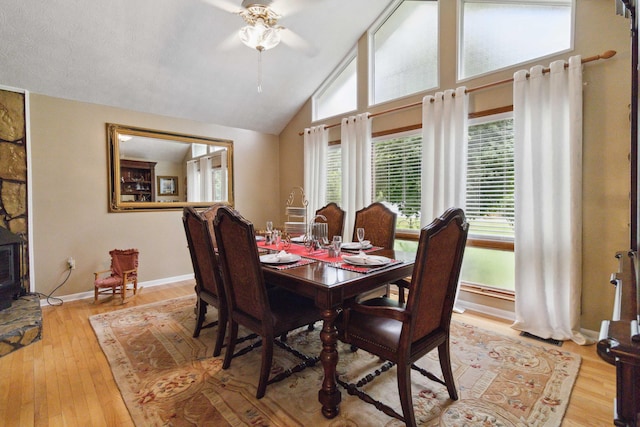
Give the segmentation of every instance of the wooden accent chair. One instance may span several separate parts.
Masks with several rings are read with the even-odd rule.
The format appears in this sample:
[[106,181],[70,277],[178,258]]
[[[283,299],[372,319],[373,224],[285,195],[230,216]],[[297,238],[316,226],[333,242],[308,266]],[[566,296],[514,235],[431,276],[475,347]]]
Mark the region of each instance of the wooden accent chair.
[[332,202],[317,210],[314,214],[324,216],[327,220],[325,221],[320,218],[316,218],[316,222],[326,222],[328,225],[328,237],[331,242],[333,236],[343,236],[345,213],[336,203]]
[[[217,326],[217,335],[213,353],[213,357],[220,355],[226,331],[228,320],[228,313],[226,301],[216,254],[207,219],[203,218],[193,207],[186,206],[183,210],[183,222],[196,281],[195,292],[197,297],[196,308],[196,324],[193,337],[198,337],[202,329]],[[217,308],[218,314],[217,320],[203,326],[209,304]]]
[[[411,395],[411,368],[415,369],[429,378],[446,386],[451,399],[456,401],[458,397],[450,362],[449,345],[450,323],[469,226],[462,210],[450,208],[421,231],[411,288],[406,306],[388,298],[376,298],[359,303],[351,300],[336,320],[339,339],[388,361],[385,367],[359,381],[357,385],[338,380],[349,392],[370,403],[375,402],[376,407],[388,415],[398,418],[410,426],[416,425]],[[358,388],[367,383],[386,370],[397,363],[398,385],[403,417],[385,404],[377,402]],[[444,381],[432,374],[414,365],[416,361],[437,347]]]
[[[373,246],[378,246],[387,249],[393,249],[395,241],[395,234],[397,214],[389,209],[387,206],[379,202],[375,202],[356,212],[353,230],[352,241],[357,241],[357,228],[365,228],[365,239],[370,241]],[[407,284],[399,280],[398,285],[401,302],[404,302],[404,287]],[[385,287],[386,296],[389,296],[391,288],[388,283]],[[380,292],[378,290],[373,292]]]
[[[114,249],[109,252],[111,259],[111,266],[109,270],[94,272],[94,303],[97,303],[100,294],[109,293],[109,289],[111,295],[120,294],[123,302],[124,303],[128,286],[132,285],[133,296],[137,291],[137,284],[138,262],[139,251],[136,249],[128,249],[124,250]],[[107,272],[110,275],[106,276]]]
[[226,205],[222,203],[214,203],[213,205],[201,212],[200,211],[200,216],[206,220],[212,240],[213,245],[214,249],[217,249],[217,244],[214,231],[214,221],[217,211],[221,207]]
[[[215,221],[215,232],[218,245],[218,253],[223,275],[223,281],[229,309],[230,322],[228,342],[222,369],[228,369],[234,356],[239,324],[261,336],[262,355],[261,370],[256,396],[259,400],[264,396],[267,385],[279,381],[309,366],[313,366],[320,357],[308,357],[294,350],[276,337],[280,336],[291,330],[313,323],[321,318],[319,310],[315,307],[313,301],[282,289],[274,287],[267,292],[256,245],[254,227],[238,213],[225,206],[218,209]],[[273,355],[273,342],[302,359],[302,363],[269,379]],[[236,355],[244,354],[246,347]]]
[[353,232],[352,241],[357,241],[357,228],[365,228],[365,239],[370,241],[373,246],[379,246],[385,249],[393,249],[395,240],[396,219],[397,215],[381,202],[375,202],[356,212]]

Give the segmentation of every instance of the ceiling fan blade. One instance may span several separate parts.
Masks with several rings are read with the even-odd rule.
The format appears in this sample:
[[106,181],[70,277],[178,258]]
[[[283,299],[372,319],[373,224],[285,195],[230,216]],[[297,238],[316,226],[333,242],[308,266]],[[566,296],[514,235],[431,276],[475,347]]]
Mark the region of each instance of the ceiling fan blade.
[[318,48],[307,41],[293,31],[287,28],[283,28],[280,33],[282,43],[290,47],[303,53],[309,57],[314,57],[318,52]]
[[226,36],[222,42],[216,47],[222,51],[229,51],[237,48],[242,45],[239,36],[237,32],[233,32]]
[[242,9],[237,5],[228,0],[200,0],[211,5],[226,12],[236,14]]
[[273,0],[270,8],[280,15],[284,17],[284,16],[289,17],[293,15],[303,9],[310,8],[316,5],[320,1],[316,0]]

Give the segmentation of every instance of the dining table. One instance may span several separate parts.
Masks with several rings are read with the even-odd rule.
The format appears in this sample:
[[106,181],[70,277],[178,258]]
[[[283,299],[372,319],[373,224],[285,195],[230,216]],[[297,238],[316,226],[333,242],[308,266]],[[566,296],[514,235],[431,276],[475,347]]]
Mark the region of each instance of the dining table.
[[[279,265],[263,264],[262,268],[265,280],[269,284],[276,285],[298,294],[313,299],[320,312],[323,323],[319,336],[322,344],[320,359],[324,372],[324,378],[318,396],[322,413],[326,418],[331,419],[338,415],[341,398],[341,393],[337,386],[336,373],[339,357],[337,348],[338,336],[335,321],[344,302],[372,290],[412,275],[416,253],[390,250],[372,247],[365,254],[385,257],[391,260],[387,265],[360,267],[345,263],[341,256],[332,256],[327,250],[321,249],[311,253],[305,250],[303,245],[292,244],[287,248],[286,253],[301,254],[299,262]],[[258,241],[258,248],[264,253],[282,253],[282,249]]]

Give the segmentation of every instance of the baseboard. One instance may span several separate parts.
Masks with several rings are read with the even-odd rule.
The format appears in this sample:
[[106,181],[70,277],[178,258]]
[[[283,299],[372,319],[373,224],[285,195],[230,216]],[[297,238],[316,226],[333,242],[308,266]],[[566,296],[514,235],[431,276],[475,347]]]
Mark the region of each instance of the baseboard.
[[504,310],[459,299],[456,302],[456,308],[463,309],[467,309],[479,313],[488,315],[513,322],[515,319],[515,313],[511,311]]
[[[181,281],[190,280],[194,279],[194,274],[189,274],[185,275],[165,278],[138,283],[138,288],[142,288],[151,287],[173,283]],[[85,299],[94,299],[94,290],[73,294],[51,297],[61,301],[67,302]],[[46,298],[40,300],[40,306],[46,306],[50,305]]]

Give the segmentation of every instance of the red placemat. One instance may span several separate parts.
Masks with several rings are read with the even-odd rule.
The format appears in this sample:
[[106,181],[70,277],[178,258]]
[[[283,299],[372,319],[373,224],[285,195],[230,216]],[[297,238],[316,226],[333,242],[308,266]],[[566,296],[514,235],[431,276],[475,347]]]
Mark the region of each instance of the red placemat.
[[346,262],[339,262],[333,265],[339,268],[351,271],[362,273],[364,274],[386,269],[394,265],[402,263],[404,261],[392,259],[390,263],[380,266],[374,266],[370,267],[360,266],[353,265]]
[[275,269],[282,270],[299,267],[302,266],[316,262],[315,260],[302,258],[304,259],[302,259],[294,263],[286,264],[262,264],[264,265]]

